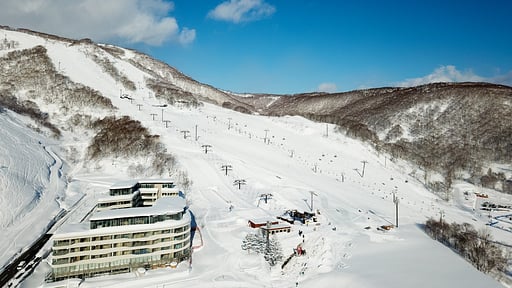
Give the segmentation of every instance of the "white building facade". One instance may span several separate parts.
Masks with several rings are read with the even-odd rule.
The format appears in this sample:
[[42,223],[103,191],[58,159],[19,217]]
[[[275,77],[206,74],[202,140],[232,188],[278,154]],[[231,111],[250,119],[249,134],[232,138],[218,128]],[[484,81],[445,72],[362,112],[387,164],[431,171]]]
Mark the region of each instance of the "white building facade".
[[[53,243],[51,261],[52,272],[48,280],[53,281],[58,281],[71,278],[84,278],[99,275],[129,272],[141,267],[149,269],[163,267],[173,262],[179,262],[189,259],[191,246],[191,217],[184,198],[177,196],[173,193],[159,194],[156,199],[151,201],[151,206],[97,211],[87,223],[73,224],[64,224],[53,236]],[[130,189],[132,194],[139,193],[138,189]],[[113,195],[115,199],[121,195]]]

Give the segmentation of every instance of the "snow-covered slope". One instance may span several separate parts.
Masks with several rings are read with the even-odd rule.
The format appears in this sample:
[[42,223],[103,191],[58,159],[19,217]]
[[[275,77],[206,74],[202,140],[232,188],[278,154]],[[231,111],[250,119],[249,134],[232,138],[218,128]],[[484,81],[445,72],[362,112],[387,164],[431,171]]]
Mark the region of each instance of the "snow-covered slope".
[[0,195],[0,227],[3,235],[0,239],[0,263],[5,263],[43,233],[46,226],[50,223],[52,219],[61,209],[59,201],[63,201],[66,185],[61,176],[62,160],[54,153],[54,147],[57,143],[37,134],[26,126],[30,121],[24,123],[13,113],[4,110],[0,115],[1,136],[0,141],[0,186],[2,187]]
[[[470,222],[479,229],[486,227],[487,215],[471,208],[477,200],[473,193],[465,197],[462,192],[478,188],[462,183],[455,183],[455,198],[450,202],[444,202],[424,188],[423,184],[413,177],[417,168],[396,160],[392,163],[388,154],[379,154],[367,145],[334,131],[333,125],[312,122],[300,117],[270,117],[245,114],[206,103],[201,106],[166,105],[146,86],[148,78],[155,77],[153,69],[123,59],[133,59],[133,52],[121,49],[122,57],[85,41],[77,42],[43,38],[5,29],[6,37],[17,42],[17,49],[27,49],[41,44],[58,74],[68,77],[69,81],[92,88],[111,102],[113,108],[69,107],[62,111],[63,103],[53,103],[46,93],[51,90],[34,83],[24,83],[9,91],[19,99],[33,101],[63,133],[58,140],[36,140],[39,136],[19,123],[21,118],[10,112],[9,117],[0,115],[2,127],[13,127],[2,132],[2,147],[9,147],[0,159],[22,169],[26,166],[34,166],[27,178],[39,184],[50,200],[31,202],[35,189],[19,189],[24,195],[18,197],[30,211],[42,211],[31,224],[12,206],[0,202],[7,233],[2,248],[7,254],[16,252],[11,243],[22,239],[26,244],[38,231],[15,231],[12,223],[44,227],[61,207],[69,210],[66,221],[80,221],[94,205],[96,199],[107,194],[109,185],[130,178],[129,168],[149,160],[143,157],[129,157],[94,159],[93,163],[84,155],[95,131],[73,123],[73,116],[78,114],[96,117],[127,115],[149,129],[176,158],[180,169],[170,171],[171,175],[153,175],[178,179],[186,173],[193,184],[185,191],[196,221],[201,230],[201,239],[196,234],[192,263],[180,263],[177,269],[166,268],[139,274],[115,275],[84,280],[80,287],[303,287],[501,287],[499,282],[478,271],[450,249],[429,238],[420,226],[429,218],[442,216],[449,222]],[[308,252],[305,256],[295,257],[281,270],[281,262],[271,268],[261,255],[241,250],[242,239],[249,233],[259,233],[246,225],[249,219],[278,216],[291,209],[319,211],[318,222],[307,225],[294,224],[291,232],[276,235],[286,258],[300,242]],[[22,287],[40,287],[49,268],[44,262],[30,278],[22,283]],[[376,230],[379,226],[394,224],[395,210],[392,200],[395,191],[400,199],[400,228],[387,231]],[[511,234],[507,229],[488,228],[496,240],[510,244]],[[486,190],[492,201],[512,201],[510,197]],[[22,149],[34,161],[15,156],[17,149]],[[12,174],[7,181],[17,190],[20,183]],[[2,192],[6,201],[18,201],[15,195]],[[261,200],[261,194],[273,194],[268,204]],[[226,176],[220,168],[225,164],[233,167]],[[191,80],[189,93],[199,93]],[[234,184],[236,180],[246,180],[240,189]],[[96,59],[107,59],[109,64],[102,66]],[[36,143],[28,148],[16,143]],[[0,50],[0,57],[13,49]],[[67,189],[62,179],[70,179]],[[124,93],[132,99],[120,98]],[[299,230],[304,232],[304,237],[298,235]]]

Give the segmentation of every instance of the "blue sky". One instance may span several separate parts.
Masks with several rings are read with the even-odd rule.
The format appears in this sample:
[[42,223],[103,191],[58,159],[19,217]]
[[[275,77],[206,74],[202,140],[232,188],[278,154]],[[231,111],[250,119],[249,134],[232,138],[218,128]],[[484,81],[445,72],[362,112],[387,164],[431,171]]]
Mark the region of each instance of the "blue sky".
[[[96,41],[116,44],[137,49],[165,62],[197,80],[215,87],[236,92],[282,93],[286,94],[316,91],[345,91],[362,88],[389,86],[407,86],[439,81],[485,81],[512,85],[512,16],[512,1],[503,0],[475,1],[471,0],[461,1],[397,1],[246,0],[208,1],[178,0],[174,1],[152,0],[116,0],[108,1],[92,0],[76,1],[50,0],[43,4],[33,1],[6,0],[10,13],[0,12],[0,24],[34,29],[74,38],[88,37]],[[54,19],[58,9],[67,11],[74,23],[61,23]],[[90,17],[87,12],[98,17]]]

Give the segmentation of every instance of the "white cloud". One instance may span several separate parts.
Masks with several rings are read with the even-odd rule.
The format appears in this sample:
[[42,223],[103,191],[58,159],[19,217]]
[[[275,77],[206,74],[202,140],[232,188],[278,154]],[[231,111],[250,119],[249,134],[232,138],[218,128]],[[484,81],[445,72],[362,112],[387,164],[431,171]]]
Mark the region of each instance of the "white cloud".
[[442,66],[434,70],[434,72],[430,74],[423,77],[417,78],[408,79],[404,81],[396,84],[398,86],[405,87],[416,86],[425,84],[429,83],[442,82],[489,82],[483,77],[479,76],[475,74],[470,70],[464,71],[462,72],[456,69],[456,67],[452,65],[445,65],[447,66]]
[[318,92],[325,92],[332,93],[337,92],[337,87],[335,83],[324,82],[326,83],[320,83],[317,89]]
[[145,43],[151,45],[160,45],[167,41],[185,44],[192,42],[195,38],[195,29],[180,28],[175,18],[167,15],[174,10],[174,3],[161,0],[86,0],[80,1],[58,0],[49,1],[41,0],[2,0],[2,8],[0,14],[1,24],[17,28],[25,28],[71,38],[90,38],[96,41],[111,41],[116,40],[131,43]]
[[179,35],[178,40],[181,44],[188,44],[194,41],[196,36],[196,32],[195,29],[193,29],[183,28]]
[[512,71],[507,72],[509,73],[497,75],[490,78],[488,78],[488,82],[499,84],[503,84],[505,85],[512,86]]
[[228,0],[230,1],[225,1],[217,6],[212,10],[208,13],[208,17],[213,19],[220,20],[237,23],[243,22],[247,22],[257,20],[272,15],[276,11],[275,7],[267,3],[263,0]]
[[443,82],[484,82],[507,85],[512,87],[512,70],[505,74],[497,74],[491,77],[485,77],[475,74],[472,70],[460,71],[453,65],[445,65],[447,66],[442,66],[436,69],[430,74],[423,77],[417,78],[407,79],[403,82],[395,83],[396,86],[404,87],[408,87],[421,85],[430,83]]

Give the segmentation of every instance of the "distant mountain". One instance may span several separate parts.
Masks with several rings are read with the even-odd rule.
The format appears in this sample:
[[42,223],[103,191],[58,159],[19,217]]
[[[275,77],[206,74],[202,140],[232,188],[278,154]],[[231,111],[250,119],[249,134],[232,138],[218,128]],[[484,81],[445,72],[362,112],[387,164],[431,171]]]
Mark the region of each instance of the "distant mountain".
[[119,113],[118,107],[131,100],[131,95],[145,95],[155,101],[155,105],[174,105],[200,107],[204,102],[246,113],[254,113],[271,116],[298,115],[317,121],[336,124],[338,130],[371,143],[380,151],[418,164],[420,168],[416,176],[423,179],[428,186],[437,191],[449,191],[453,179],[462,178],[503,191],[512,191],[504,174],[489,169],[500,163],[510,164],[512,157],[512,87],[485,83],[437,83],[408,88],[391,87],[359,90],[341,93],[308,93],[293,95],[262,95],[230,93],[196,81],[168,65],[139,52],[110,45],[97,44],[88,39],[74,40],[24,29],[1,28],[5,37],[0,43],[0,106],[33,118],[42,132],[55,137],[80,134],[87,144],[69,151],[73,159],[98,159],[102,157],[152,154],[155,160],[152,173],[165,173],[165,164],[173,161],[166,149],[159,144],[158,135],[153,135],[139,122]]
[[[434,83],[416,87],[404,88],[378,88],[331,94],[303,94],[277,98],[266,107],[259,107],[268,115],[278,116],[287,115],[299,115],[317,121],[336,124],[340,131],[372,143],[378,150],[389,153],[394,157],[405,159],[414,162],[421,167],[425,181],[435,190],[448,191],[454,178],[464,178],[490,188],[512,192],[509,182],[503,173],[497,173],[488,169],[495,164],[510,164],[512,157],[512,87],[485,83]],[[431,181],[429,175],[438,174],[443,177],[443,181]]]

